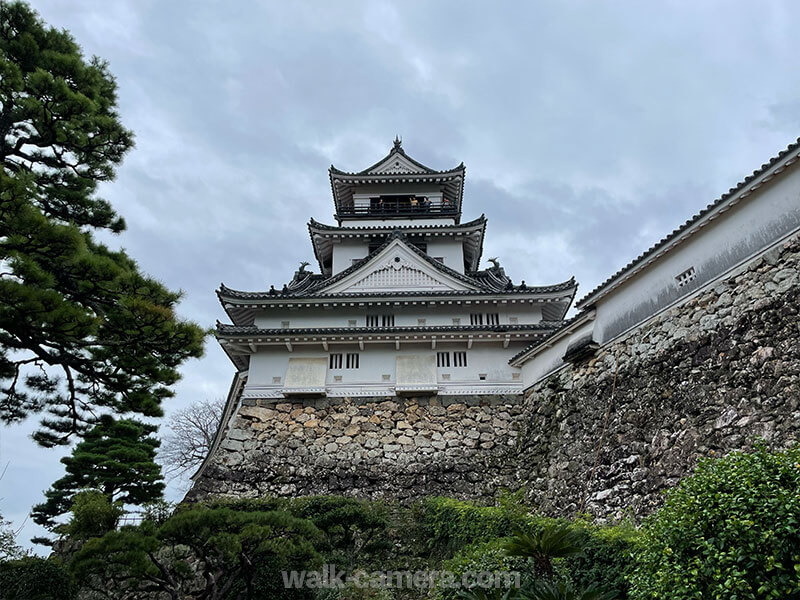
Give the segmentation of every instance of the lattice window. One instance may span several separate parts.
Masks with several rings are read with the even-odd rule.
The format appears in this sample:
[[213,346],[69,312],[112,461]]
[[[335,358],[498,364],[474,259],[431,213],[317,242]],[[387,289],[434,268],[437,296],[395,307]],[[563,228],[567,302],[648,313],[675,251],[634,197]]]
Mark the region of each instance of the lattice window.
[[499,325],[499,314],[497,313],[487,313],[486,316],[486,321],[487,325]]
[[473,325],[483,325],[483,314],[481,313],[471,313],[470,316],[470,324]]
[[395,320],[394,315],[382,315],[382,326],[385,327],[393,327],[395,324]]
[[676,283],[679,288],[683,287],[695,279],[696,275],[696,271],[694,267],[689,268],[675,277]]
[[441,368],[449,368],[451,363],[450,362],[450,352],[437,352],[437,366]]
[[467,367],[467,353],[464,351],[453,352],[453,367]]
[[346,353],[346,369],[359,369],[359,353]]
[[329,369],[341,369],[343,362],[343,355],[340,353],[330,354],[329,361]]

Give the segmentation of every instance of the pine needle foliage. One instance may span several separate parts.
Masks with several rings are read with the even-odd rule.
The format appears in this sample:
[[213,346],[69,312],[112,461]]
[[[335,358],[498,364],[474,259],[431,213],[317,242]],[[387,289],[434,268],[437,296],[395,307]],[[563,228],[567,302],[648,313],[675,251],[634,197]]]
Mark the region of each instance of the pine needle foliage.
[[56,524],[56,518],[70,511],[77,493],[83,490],[97,490],[107,498],[109,503],[141,505],[161,498],[164,487],[160,466],[154,461],[159,442],[153,435],[157,427],[128,419],[118,421],[105,414],[96,426],[89,431],[70,456],[65,457],[60,461],[66,466],[66,474],[52,485],[45,493],[46,501],[34,507],[32,514],[34,522],[52,529]]
[[181,295],[140,272],[136,262],[123,251],[113,250],[93,239],[94,231],[120,233],[125,223],[108,202],[97,195],[98,185],[113,179],[116,167],[133,144],[133,135],[121,125],[117,111],[116,84],[105,62],[97,58],[86,59],[68,32],[48,27],[26,3],[0,2],[0,421],[10,424],[41,413],[41,425],[33,438],[45,447],[69,443],[73,437],[84,435],[102,413],[131,413],[161,417],[161,402],[172,395],[171,387],[179,378],[178,367],[188,358],[201,356],[204,332],[194,324],[177,318],[174,310]]

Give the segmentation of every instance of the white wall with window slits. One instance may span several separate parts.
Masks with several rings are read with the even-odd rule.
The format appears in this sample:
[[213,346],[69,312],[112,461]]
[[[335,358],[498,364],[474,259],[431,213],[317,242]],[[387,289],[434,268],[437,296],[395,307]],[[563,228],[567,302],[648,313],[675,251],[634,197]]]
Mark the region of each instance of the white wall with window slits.
[[602,344],[638,327],[671,306],[681,303],[706,286],[714,284],[800,230],[800,167],[796,162],[773,180],[766,183],[664,254],[593,304],[596,314],[594,321],[527,358],[522,366],[525,387],[529,387],[565,364],[561,359],[569,346],[590,335],[595,342]]
[[[474,342],[472,349],[467,349],[465,343],[457,344],[449,343],[437,345],[436,349],[432,349],[430,344],[402,344],[399,351],[392,345],[365,345],[365,350],[361,350],[357,345],[332,347],[330,352],[325,352],[321,347],[313,348],[297,347],[291,354],[284,349],[266,349],[252,355],[246,389],[255,390],[266,387],[282,387],[273,383],[273,377],[285,377],[290,358],[322,358],[327,366],[326,385],[341,384],[345,385],[372,384],[385,382],[384,375],[389,375],[389,382],[396,382],[396,356],[401,355],[427,355],[436,358],[437,352],[448,352],[450,366],[437,367],[439,379],[443,383],[442,374],[450,374],[449,384],[466,384],[479,382],[478,373],[487,373],[487,381],[502,383],[516,383],[513,373],[519,373],[520,369],[509,366],[507,360],[524,347],[525,343],[510,343],[508,348],[502,349],[498,342]],[[347,368],[347,353],[358,353],[359,368]],[[454,352],[466,352],[467,367],[457,367]],[[330,354],[341,355],[331,363]],[[341,382],[334,381],[334,376],[341,376]]]
[[[395,326],[418,326],[418,318],[426,318],[426,326],[445,325],[453,325],[453,318],[459,318],[462,325],[470,325],[470,313],[478,310],[475,304],[455,304],[455,297],[453,305],[415,306],[371,306],[339,306],[331,309],[309,308],[286,310],[271,309],[260,313],[255,319],[255,326],[270,329],[280,329],[288,311],[291,328],[307,328],[348,327],[350,320],[356,320],[356,327],[363,327],[367,325],[366,317],[370,314],[395,314]],[[482,313],[498,313],[500,324],[511,324],[510,318],[516,317],[519,324],[534,324],[542,321],[541,304],[495,304],[491,302],[479,306]]]

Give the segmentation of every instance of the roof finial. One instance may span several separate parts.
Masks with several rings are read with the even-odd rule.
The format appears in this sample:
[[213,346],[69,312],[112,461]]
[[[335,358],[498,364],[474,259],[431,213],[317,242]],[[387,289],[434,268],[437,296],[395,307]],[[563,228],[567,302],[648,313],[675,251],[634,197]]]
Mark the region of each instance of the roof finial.
[[402,150],[402,140],[397,134],[394,140],[394,150]]

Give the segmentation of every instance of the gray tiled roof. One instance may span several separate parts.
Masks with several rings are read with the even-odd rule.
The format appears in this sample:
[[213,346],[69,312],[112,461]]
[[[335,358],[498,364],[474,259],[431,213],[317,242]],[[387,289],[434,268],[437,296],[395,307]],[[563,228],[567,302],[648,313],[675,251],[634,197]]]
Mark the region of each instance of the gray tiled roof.
[[536,347],[546,342],[550,338],[554,336],[564,329],[570,326],[577,320],[583,316],[586,311],[583,311],[565,320],[557,322],[559,324],[554,329],[550,331],[544,339],[538,340],[525,347],[519,352],[509,359],[510,364],[527,353]]
[[[513,285],[507,277],[499,277],[494,269],[490,269],[463,274],[435,260],[411,244],[406,243],[407,247],[438,270],[469,285],[476,287],[475,291],[432,292],[428,291],[418,292],[393,292],[389,295],[411,295],[421,296],[445,294],[450,295],[519,294],[546,293],[569,290],[576,286],[574,278],[558,284],[546,286]],[[320,293],[323,289],[356,271],[372,259],[395,239],[405,237],[401,232],[395,231],[377,250],[334,276],[328,277],[320,274],[306,273],[301,280],[296,279],[286,285],[284,289],[265,292],[241,292],[221,285],[217,296],[229,298],[254,299],[303,298],[372,297],[387,296],[383,294],[326,294]]]
[[390,158],[394,154],[399,154],[412,164],[418,167],[419,171],[407,174],[401,173],[393,173],[388,176],[396,178],[408,175],[423,174],[438,175],[454,173],[465,169],[463,162],[455,168],[443,171],[437,171],[423,164],[406,154],[402,147],[402,143],[396,139],[389,153],[372,165],[361,171],[357,172],[348,172],[340,170],[331,165],[330,170],[331,174],[346,175],[374,175],[369,172],[373,170]]
[[441,229],[450,231],[466,229],[486,224],[487,220],[484,213],[481,216],[470,221],[457,224],[426,224],[422,221],[414,225],[402,225],[396,226],[388,225],[356,226],[340,226],[324,224],[319,222],[312,218],[308,225],[309,229],[315,229],[336,232],[363,231],[367,232],[382,231],[386,231],[390,232],[396,230],[422,230]]

